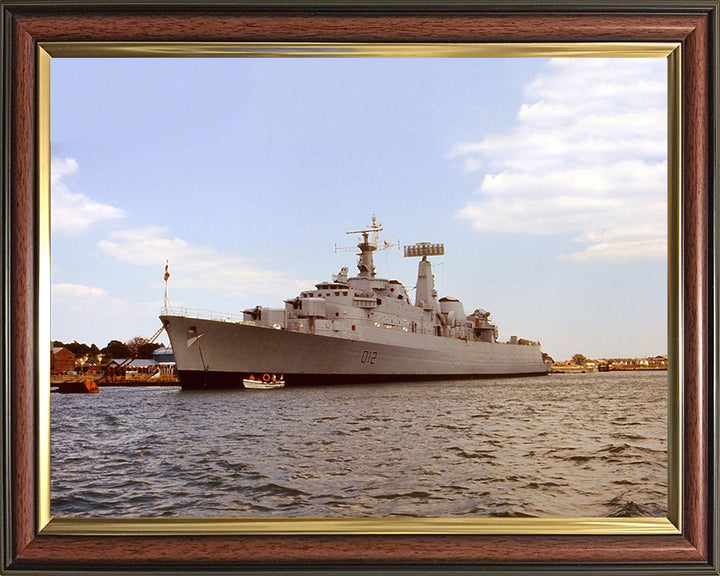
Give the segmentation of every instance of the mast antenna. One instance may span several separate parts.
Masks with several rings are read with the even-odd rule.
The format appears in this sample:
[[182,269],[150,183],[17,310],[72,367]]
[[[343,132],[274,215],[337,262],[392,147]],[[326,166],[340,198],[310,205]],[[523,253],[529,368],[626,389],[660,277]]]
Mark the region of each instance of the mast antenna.
[[382,223],[377,223],[376,215],[372,214],[372,224],[367,228],[355,231],[347,231],[346,234],[362,234],[364,238],[365,243],[368,243],[368,234],[372,233],[373,235],[372,242],[371,240],[373,246],[377,247],[378,232],[383,230]]
[[375,215],[373,213],[371,226],[360,230],[346,232],[346,234],[362,234],[362,240],[357,244],[360,250],[358,268],[360,272],[360,276],[366,276],[371,278],[375,278],[375,269],[373,259],[373,252],[377,250],[377,246],[378,232],[383,229],[382,224],[378,222]]
[[168,281],[170,277],[169,268],[169,260],[166,260],[166,263],[164,277],[164,313],[167,314],[169,308],[168,293]]

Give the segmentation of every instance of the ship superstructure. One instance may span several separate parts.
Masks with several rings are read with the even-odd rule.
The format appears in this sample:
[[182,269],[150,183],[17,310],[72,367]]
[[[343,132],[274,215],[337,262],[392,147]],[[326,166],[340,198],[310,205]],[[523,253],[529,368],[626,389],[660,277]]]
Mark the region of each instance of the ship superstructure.
[[359,235],[358,274],[350,278],[347,268],[284,303],[284,308],[257,307],[245,310],[241,321],[201,318],[167,311],[160,317],[172,343],[182,388],[241,387],[243,379],[282,376],[287,385],[447,379],[547,374],[549,369],[537,344],[497,343],[497,327],[491,323],[489,313],[479,308],[467,316],[461,301],[451,297],[437,298],[429,257],[444,255],[444,245],[424,242],[404,247],[404,257],[420,257],[414,302],[401,282],[377,277],[374,262],[381,225],[374,216],[369,227],[347,233]]

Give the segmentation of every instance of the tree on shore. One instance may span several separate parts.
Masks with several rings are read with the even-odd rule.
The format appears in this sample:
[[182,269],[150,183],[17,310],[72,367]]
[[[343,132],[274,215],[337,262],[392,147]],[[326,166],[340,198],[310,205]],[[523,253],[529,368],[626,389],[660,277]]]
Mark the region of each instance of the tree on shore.
[[127,346],[133,358],[148,359],[152,359],[154,351],[162,346],[162,344],[154,343],[149,342],[147,339],[137,336],[127,342]]
[[77,357],[83,357],[87,355],[96,355],[100,352],[95,344],[89,346],[84,343],[79,343],[76,341],[69,343],[65,344],[60,341],[53,341],[53,347],[63,347],[70,351]]
[[61,341],[52,341],[52,347],[61,347],[70,351],[79,359],[87,357],[89,365],[97,362],[97,357],[101,352],[95,344],[89,345],[75,341],[71,343],[64,343]]
[[575,354],[572,358],[574,364],[580,366],[585,364],[587,360],[585,356],[581,354]]
[[117,340],[111,340],[106,347],[101,350],[101,352],[105,359],[112,358],[127,358],[131,357],[131,352],[129,347],[124,343]]
[[75,341],[71,343],[64,343],[58,340],[52,341],[52,347],[62,347],[68,349],[78,358],[82,358],[87,356],[89,365],[98,363],[98,356],[102,355],[104,363],[114,358],[128,358],[151,359],[155,350],[164,346],[162,343],[151,343],[146,339],[138,336],[125,343],[118,340],[111,340],[101,351],[94,343],[89,345]]

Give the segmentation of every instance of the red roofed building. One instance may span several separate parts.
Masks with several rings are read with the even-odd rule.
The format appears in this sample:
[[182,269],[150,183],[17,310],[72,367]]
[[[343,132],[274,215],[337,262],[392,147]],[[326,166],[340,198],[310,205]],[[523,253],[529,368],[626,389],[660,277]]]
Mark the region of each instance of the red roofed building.
[[51,372],[55,373],[59,373],[71,371],[75,369],[76,359],[76,355],[66,348],[62,347],[53,347],[51,351]]

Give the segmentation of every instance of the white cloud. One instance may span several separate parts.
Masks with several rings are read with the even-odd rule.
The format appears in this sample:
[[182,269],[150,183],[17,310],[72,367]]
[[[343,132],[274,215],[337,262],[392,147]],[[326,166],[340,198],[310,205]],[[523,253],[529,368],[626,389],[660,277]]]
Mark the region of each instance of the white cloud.
[[261,292],[287,297],[288,286],[298,286],[298,282],[291,279],[281,272],[262,268],[254,264],[251,259],[240,255],[221,252],[213,247],[194,245],[178,237],[173,237],[167,229],[159,227],[145,227],[112,232],[108,239],[100,241],[98,245],[102,251],[118,260],[141,266],[154,266],[158,268],[158,278],[162,277],[163,268],[166,260],[170,261],[171,282],[174,288],[199,288],[205,291],[216,291],[236,299],[244,294]]
[[118,208],[97,202],[85,195],[71,192],[65,180],[79,171],[79,166],[76,160],[72,158],[53,158],[51,162],[51,228],[54,233],[71,234],[76,234],[87,229],[96,222],[119,219],[125,216],[125,212]]
[[113,295],[103,288],[71,283],[58,283],[51,286],[51,313],[52,339],[66,342],[75,340],[88,343],[96,343],[101,347],[112,339],[125,340],[138,335],[149,337],[158,326],[157,315],[159,307],[157,302],[130,300]]
[[534,234],[576,233],[576,241],[589,245],[584,249],[563,258],[579,261],[621,262],[666,257],[666,80],[664,60],[592,59],[553,59],[536,79],[525,88],[526,101],[518,112],[515,126],[505,133],[490,135],[478,142],[459,143],[449,155],[459,160],[466,171],[485,171],[476,196],[458,213],[480,232],[516,232]]
[[138,308],[138,304],[129,302],[111,294],[102,287],[71,283],[59,283],[51,285],[52,309],[52,315],[62,319],[62,322],[54,318],[52,325],[75,326],[80,318],[93,318],[95,322],[99,318],[111,317],[118,318],[128,315]]
[[106,297],[107,293],[104,289],[97,287],[92,287],[76,284],[66,283],[52,284],[52,292],[53,298],[74,300],[75,299],[89,299],[87,298],[100,299]]
[[659,259],[667,257],[667,246],[664,240],[653,239],[649,240],[633,240],[595,243],[584,250],[562,258],[581,262],[590,261],[599,261],[621,263],[629,262],[641,259],[655,258]]

